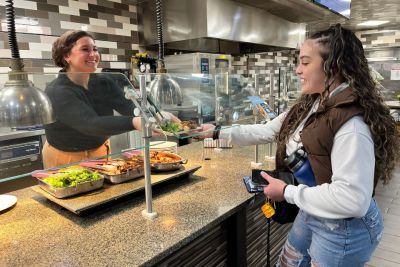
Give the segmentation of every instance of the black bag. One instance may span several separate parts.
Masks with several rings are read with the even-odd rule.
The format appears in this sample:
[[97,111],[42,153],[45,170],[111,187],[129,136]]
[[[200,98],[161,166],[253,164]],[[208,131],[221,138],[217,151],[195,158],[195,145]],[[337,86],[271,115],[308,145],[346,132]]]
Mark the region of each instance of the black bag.
[[[272,216],[272,220],[280,224],[293,223],[298,213],[299,209],[295,204],[293,204],[287,203],[285,200],[280,202],[274,201],[275,214]],[[286,172],[274,171],[274,177],[284,181],[285,183],[293,185],[298,185],[298,184],[294,176],[291,172]]]

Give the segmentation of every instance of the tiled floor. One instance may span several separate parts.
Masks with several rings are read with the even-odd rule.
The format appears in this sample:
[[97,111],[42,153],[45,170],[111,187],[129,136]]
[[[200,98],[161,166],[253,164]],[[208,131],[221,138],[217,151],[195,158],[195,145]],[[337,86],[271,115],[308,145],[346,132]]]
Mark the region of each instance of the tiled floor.
[[383,237],[370,262],[365,266],[384,267],[400,267],[400,163],[398,163],[392,179],[386,186],[378,185],[375,197],[384,215],[384,232]]

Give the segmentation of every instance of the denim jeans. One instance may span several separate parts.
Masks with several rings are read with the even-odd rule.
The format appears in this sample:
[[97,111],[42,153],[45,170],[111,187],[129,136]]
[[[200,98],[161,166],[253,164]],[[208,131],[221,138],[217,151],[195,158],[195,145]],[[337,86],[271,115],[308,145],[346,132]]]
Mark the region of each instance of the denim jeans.
[[300,210],[290,231],[288,237],[280,255],[277,266],[310,266],[311,262],[316,266],[321,267],[353,267],[364,266],[369,261],[370,257],[381,239],[383,232],[383,218],[379,208],[374,199],[372,199],[370,206],[365,216],[361,218],[341,219],[327,219],[314,216]]

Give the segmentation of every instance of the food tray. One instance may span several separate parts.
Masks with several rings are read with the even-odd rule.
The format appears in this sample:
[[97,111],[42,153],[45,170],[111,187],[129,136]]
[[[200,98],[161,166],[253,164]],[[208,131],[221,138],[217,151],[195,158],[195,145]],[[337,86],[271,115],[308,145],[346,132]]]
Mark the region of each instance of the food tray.
[[[159,152],[161,153],[170,154],[180,158],[176,161],[175,162],[157,163],[152,163],[150,159],[150,163],[151,169],[153,171],[160,171],[158,172],[167,171],[171,171],[180,169],[182,166],[182,164],[186,164],[188,160],[184,159],[180,156],[174,153],[168,152]],[[132,156],[143,155],[140,151],[134,150],[136,151],[130,151],[124,152],[124,156],[127,158],[131,158]],[[154,151],[157,152],[159,151]]]
[[187,163],[187,159],[183,159],[181,160],[176,162],[170,163],[159,163],[151,164],[151,169],[155,171],[168,171],[177,170],[181,168],[182,166],[182,164],[186,164]]
[[102,187],[104,182],[104,176],[100,174],[101,178],[100,179],[93,181],[89,181],[81,183],[80,182],[77,186],[73,186],[64,188],[57,188],[53,187],[41,179],[43,178],[37,178],[39,182],[40,187],[52,195],[57,198],[64,198],[80,194],[86,192],[94,190]]
[[199,135],[202,129],[202,127],[197,127],[197,128],[184,131],[180,131],[174,132],[163,131],[166,136],[180,136],[184,135],[188,136],[193,135]]
[[101,170],[97,170],[106,180],[108,182],[113,184],[117,184],[121,183],[140,177],[144,176],[144,169],[142,168],[139,168],[135,169],[131,169],[127,170],[127,172],[116,175],[110,175],[102,173]]

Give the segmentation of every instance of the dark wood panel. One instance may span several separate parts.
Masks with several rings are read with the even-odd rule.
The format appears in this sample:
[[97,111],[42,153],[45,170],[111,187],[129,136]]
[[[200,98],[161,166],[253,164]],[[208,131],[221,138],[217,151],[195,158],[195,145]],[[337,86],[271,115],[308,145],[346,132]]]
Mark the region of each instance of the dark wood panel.
[[227,230],[224,224],[220,224],[182,248],[178,251],[162,261],[156,264],[158,266],[226,266],[227,256]]
[[[268,221],[262,212],[261,207],[265,202],[261,202],[248,207],[247,214],[247,266],[267,266],[267,241]],[[274,266],[278,258],[283,245],[286,240],[287,234],[291,227],[291,224],[281,225],[272,221],[271,223],[270,236],[270,256],[271,266]]]

